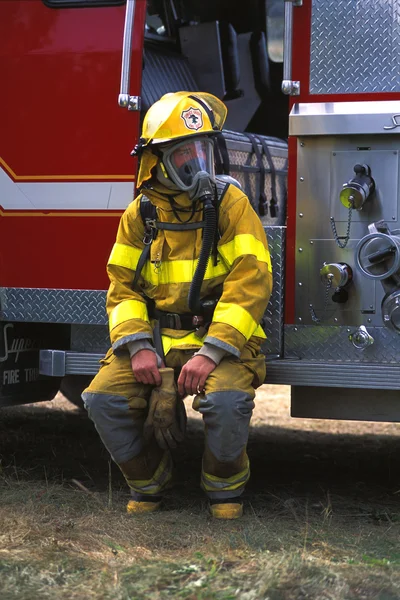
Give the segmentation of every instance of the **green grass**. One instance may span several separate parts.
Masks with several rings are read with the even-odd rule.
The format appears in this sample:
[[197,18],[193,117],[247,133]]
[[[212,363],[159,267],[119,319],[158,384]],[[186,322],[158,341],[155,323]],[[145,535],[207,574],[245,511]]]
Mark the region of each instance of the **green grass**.
[[109,471],[109,461],[91,424],[81,414],[32,408],[6,411],[0,415],[0,575],[0,600],[160,600],[167,599],[202,600],[400,600],[400,470],[400,444],[397,436],[338,435],[297,431],[264,424],[253,428],[249,448],[253,471],[242,520],[227,522],[213,521],[207,512],[207,503],[199,488],[199,473],[203,439],[200,424],[190,420],[188,440],[176,456],[179,484],[167,496],[165,509],[158,514],[129,516],[124,512],[128,496],[120,473],[113,464]]

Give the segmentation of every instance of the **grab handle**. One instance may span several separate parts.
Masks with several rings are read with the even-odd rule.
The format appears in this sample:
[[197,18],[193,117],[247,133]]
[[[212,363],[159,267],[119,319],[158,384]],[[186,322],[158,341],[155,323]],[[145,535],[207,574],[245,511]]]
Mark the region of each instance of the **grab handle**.
[[292,54],[293,32],[293,8],[303,6],[303,0],[285,0],[284,31],[284,46],[283,69],[283,79],[281,87],[283,94],[288,95],[300,95],[300,81],[292,81]]
[[140,96],[132,96],[129,94],[130,76],[132,49],[132,37],[135,12],[136,0],[127,0],[126,7],[124,30],[123,40],[122,61],[120,91],[118,98],[118,105],[131,111],[136,111],[140,110],[141,99]]

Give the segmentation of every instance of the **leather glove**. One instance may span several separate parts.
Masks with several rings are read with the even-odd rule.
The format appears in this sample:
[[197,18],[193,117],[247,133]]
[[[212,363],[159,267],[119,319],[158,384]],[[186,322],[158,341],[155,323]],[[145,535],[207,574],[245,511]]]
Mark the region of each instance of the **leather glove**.
[[149,410],[147,418],[144,424],[144,438],[147,443],[154,434],[154,436],[160,448],[165,450],[177,447],[178,443],[184,440],[186,425],[186,411],[182,400],[178,398],[177,389],[174,378],[174,370],[171,368],[159,368],[162,379],[161,386],[154,388],[151,394],[149,402]]

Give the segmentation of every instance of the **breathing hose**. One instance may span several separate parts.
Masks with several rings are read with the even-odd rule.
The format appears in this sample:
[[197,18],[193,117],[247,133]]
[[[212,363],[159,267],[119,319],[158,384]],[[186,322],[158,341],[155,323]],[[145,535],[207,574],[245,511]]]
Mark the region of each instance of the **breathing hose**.
[[214,240],[216,225],[216,212],[212,202],[212,195],[207,193],[199,199],[203,204],[205,227],[204,225],[202,244],[198,262],[195,273],[193,277],[189,291],[188,300],[188,304],[189,308],[193,314],[201,314],[200,292],[211,253]]

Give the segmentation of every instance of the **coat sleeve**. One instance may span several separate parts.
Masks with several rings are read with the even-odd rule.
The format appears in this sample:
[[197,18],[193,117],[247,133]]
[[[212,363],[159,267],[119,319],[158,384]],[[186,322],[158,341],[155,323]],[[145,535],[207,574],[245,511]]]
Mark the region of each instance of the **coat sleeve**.
[[265,337],[260,324],[272,292],[272,269],[266,236],[260,220],[251,206],[247,197],[231,185],[229,197],[224,199],[220,208],[219,222],[222,235],[218,247],[220,257],[228,266],[229,272],[223,284],[223,291],[215,310],[205,341],[224,349],[236,356],[240,356],[245,344],[252,336]]
[[[138,262],[144,247],[143,239],[144,235],[144,227],[140,215],[139,197],[128,206],[120,221],[116,239],[107,266],[107,271],[110,283],[107,295],[106,307],[108,315],[110,336],[113,350],[121,349],[129,342],[142,339],[148,339],[152,341],[152,328],[150,324],[145,298],[137,291],[133,291],[132,286]],[[139,277],[139,290],[144,280]]]

